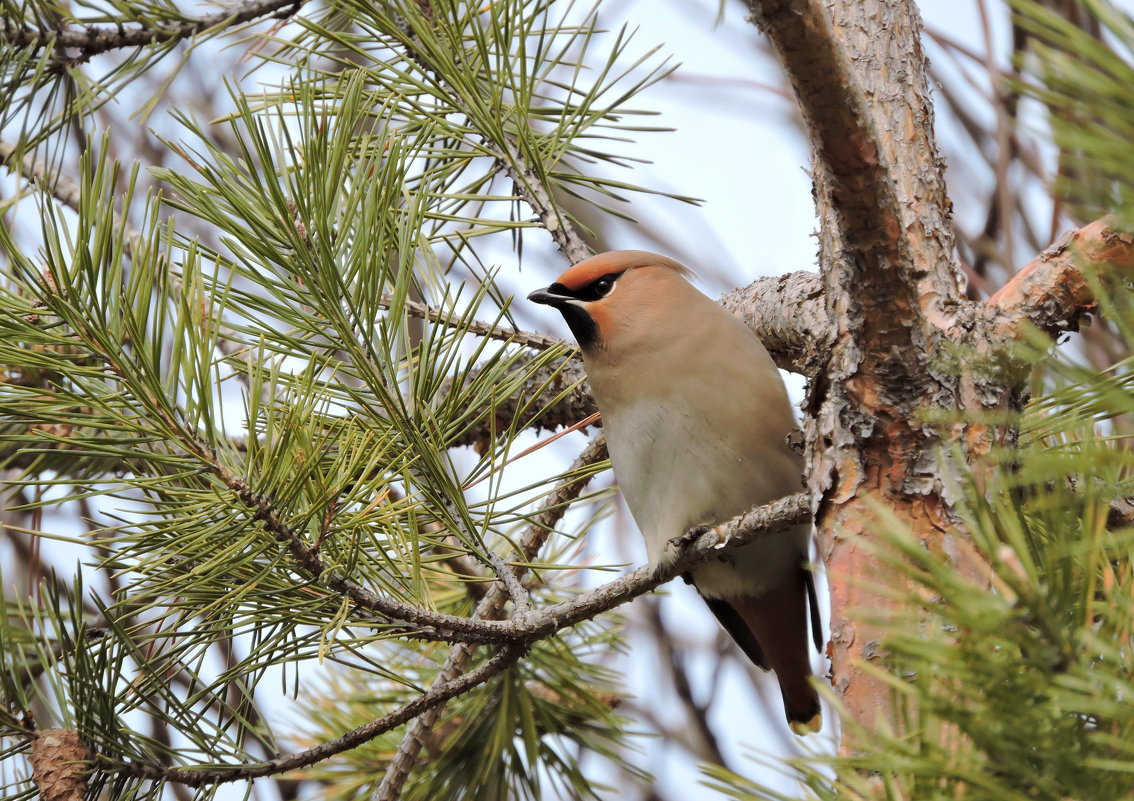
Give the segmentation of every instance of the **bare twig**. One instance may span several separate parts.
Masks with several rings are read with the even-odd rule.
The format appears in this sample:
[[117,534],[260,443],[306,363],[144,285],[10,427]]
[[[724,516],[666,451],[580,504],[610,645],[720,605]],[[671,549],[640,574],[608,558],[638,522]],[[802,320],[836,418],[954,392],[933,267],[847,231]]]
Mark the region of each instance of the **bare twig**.
[[[513,343],[539,351],[563,344],[563,340],[549,335],[522,331],[477,320],[471,322],[460,320],[451,312],[407,299],[402,302],[401,306],[407,316],[421,319],[451,327],[459,326],[470,334]],[[393,301],[392,296],[388,295],[382,297],[379,303],[382,308],[390,308]]]
[[775,533],[788,526],[810,521],[811,511],[808,493],[801,492],[752,509],[706,531],[694,529],[674,541],[675,558],[654,570],[644,566],[618,579],[564,602],[516,616],[500,625],[527,632],[530,637],[542,637],[555,631],[581,622],[652,590],[682,574],[698,562],[719,557],[739,547]]
[[241,24],[272,15],[288,16],[301,7],[306,0],[251,0],[231,5],[218,12],[200,17],[185,17],[180,20],[128,27],[121,25],[92,25],[54,29],[33,30],[21,27],[9,17],[5,16],[0,36],[15,47],[40,49],[51,46],[57,51],[79,51],[68,60],[86,61],[93,56],[113,50],[187,39],[215,28]]
[[527,591],[520,580],[515,569],[510,565],[498,554],[494,552],[489,554],[490,561],[498,578],[503,584],[513,604],[516,611],[521,613],[529,611],[530,605]]
[[684,714],[678,725],[672,725],[660,718],[670,718],[672,710],[667,709],[664,716],[652,714],[657,698],[648,698],[641,711],[648,716],[659,730],[667,732],[667,737],[683,743],[696,760],[719,765],[731,769],[709,720],[709,710],[713,703],[715,693],[710,693],[703,703],[696,699],[683,650],[674,642],[674,637],[662,618],[660,605],[657,598],[650,597],[647,606],[647,622],[652,638],[661,652],[659,669],[667,671],[667,684],[671,685],[684,710]]

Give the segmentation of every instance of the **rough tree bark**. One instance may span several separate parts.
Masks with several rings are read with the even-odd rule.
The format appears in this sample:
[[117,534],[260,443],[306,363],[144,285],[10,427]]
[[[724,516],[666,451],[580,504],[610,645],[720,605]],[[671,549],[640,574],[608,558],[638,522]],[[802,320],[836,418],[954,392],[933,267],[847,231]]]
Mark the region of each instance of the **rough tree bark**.
[[822,553],[831,577],[831,650],[833,683],[852,716],[870,728],[887,709],[885,687],[860,673],[859,662],[876,656],[878,638],[849,613],[860,606],[880,610],[888,603],[883,594],[854,578],[883,574],[877,562],[860,543],[872,534],[877,503],[922,535],[928,547],[939,553],[950,523],[935,448],[949,434],[922,423],[923,412],[938,405],[956,409],[961,394],[954,376],[937,374],[933,364],[961,298],[942,164],[938,157],[916,6],[908,2],[823,2],[816,0],[751,3],[753,21],[765,32],[787,72],[812,140],[814,192],[821,225],[819,257],[830,341],[825,367],[809,383],[805,417],[809,487],[813,494]]
[[[1014,362],[1013,350],[1027,321],[1050,334],[1073,329],[1094,303],[1073,252],[1065,243],[1038,259],[986,304],[964,299],[942,163],[934,138],[933,115],[917,5],[905,0],[749,0],[751,19],[768,38],[784,66],[811,137],[815,201],[821,225],[818,279],[795,276],[761,283],[725,299],[725,305],[753,323],[761,307],[775,316],[753,325],[777,352],[781,365],[805,371],[810,377],[804,413],[808,472],[822,554],[830,577],[832,682],[851,716],[869,731],[882,719],[893,726],[885,688],[861,670],[862,663],[879,656],[878,635],[855,609],[882,616],[895,603],[881,585],[864,584],[865,577],[886,578],[870,551],[880,507],[910,528],[942,560],[950,560],[949,537],[962,536],[951,517],[939,446],[958,443],[968,462],[976,464],[994,444],[1012,443],[1015,431],[979,423],[981,411],[1019,409],[1025,399],[1027,371]],[[1132,241],[1101,222],[1077,232],[1071,240],[1095,262],[1126,269],[1131,266]],[[970,423],[931,423],[931,411],[961,410]],[[975,356],[961,367],[948,355],[959,347]],[[797,290],[760,300],[759,292],[787,286]]]

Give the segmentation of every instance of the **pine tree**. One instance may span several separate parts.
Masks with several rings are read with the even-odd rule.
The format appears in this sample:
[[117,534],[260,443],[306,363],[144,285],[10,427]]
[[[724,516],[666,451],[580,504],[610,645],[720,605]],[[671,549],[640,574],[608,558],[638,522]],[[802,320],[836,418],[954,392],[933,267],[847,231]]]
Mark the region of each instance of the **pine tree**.
[[[590,754],[620,760],[628,726],[618,713],[619,682],[597,657],[622,643],[614,608],[665,583],[725,539],[736,545],[814,513],[833,587],[833,700],[842,707],[846,754],[795,766],[819,797],[1119,797],[1129,794],[1131,665],[1130,455],[1119,437],[1131,414],[1128,358],[1101,372],[1050,356],[1051,339],[1101,311],[1128,355],[1134,321],[1128,290],[1129,109],[1130,21],[1106,3],[1085,4],[1112,37],[1092,37],[1031,2],[1018,5],[1040,81],[1020,85],[1049,104],[1069,177],[1060,187],[1085,222],[1114,210],[1026,268],[986,302],[964,297],[916,10],[910,3],[749,2],[753,17],[784,64],[811,141],[821,230],[820,271],[761,281],[725,300],[762,335],[781,365],[810,377],[804,418],[809,489],[704,535],[666,572],[639,570],[589,591],[574,582],[576,543],[597,517],[566,512],[610,497],[589,482],[607,466],[600,435],[559,475],[526,470],[531,429],[586,428],[595,422],[579,364],[566,344],[518,329],[510,311],[510,270],[485,266],[497,240],[553,242],[567,264],[590,252],[585,222],[623,213],[622,197],[649,191],[602,168],[632,163],[627,138],[651,132],[635,99],[671,67],[572,2],[401,0],[376,4],[266,0],[194,17],[167,3],[66,10],[48,2],[4,6],[0,69],[9,100],[0,117],[5,164],[26,179],[42,225],[34,237],[5,225],[0,346],[0,452],[16,546],[81,548],[74,574],[0,575],[0,764],[30,766],[7,783],[4,798],[211,796],[227,784],[271,777],[283,798],[316,781],[320,797],[392,799],[604,797],[581,763]],[[258,89],[226,87],[224,113],[209,123],[182,109],[148,170],[113,159],[122,142],[83,133],[121,94],[179,51],[185,64],[254,29],[245,53],[265,78]],[[301,735],[284,729],[260,700],[275,684],[306,712]],[[712,781],[730,793],[762,792],[720,769]]]

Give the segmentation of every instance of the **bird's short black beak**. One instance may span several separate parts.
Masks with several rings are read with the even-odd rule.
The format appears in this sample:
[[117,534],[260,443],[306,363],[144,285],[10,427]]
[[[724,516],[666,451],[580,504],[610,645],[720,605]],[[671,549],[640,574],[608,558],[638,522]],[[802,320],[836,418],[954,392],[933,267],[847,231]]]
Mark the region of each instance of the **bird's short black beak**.
[[551,306],[559,311],[585,352],[597,342],[599,337],[598,326],[584,307],[580,304],[576,295],[563,284],[556,282],[547,287],[533,291],[527,297],[528,301]]
[[551,286],[546,288],[538,289],[530,293],[526,298],[531,302],[553,306],[561,306],[570,299],[566,296],[555,292]]

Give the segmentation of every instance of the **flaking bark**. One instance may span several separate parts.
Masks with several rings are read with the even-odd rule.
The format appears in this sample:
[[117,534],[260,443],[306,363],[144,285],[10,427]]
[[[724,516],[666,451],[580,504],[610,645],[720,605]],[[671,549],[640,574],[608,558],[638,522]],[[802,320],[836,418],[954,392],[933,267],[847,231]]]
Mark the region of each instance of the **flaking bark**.
[[[971,567],[952,561],[948,538],[963,535],[952,518],[941,447],[960,445],[964,459],[976,466],[994,445],[1013,444],[1016,433],[1010,426],[981,423],[982,412],[1020,410],[1026,399],[1028,367],[1018,360],[1016,348],[1026,321],[1050,334],[1073,329],[1095,303],[1080,265],[1130,269],[1131,239],[1107,228],[1105,220],[1086,227],[1028,266],[986,305],[963,300],[943,167],[936,144],[919,15],[914,4],[903,0],[836,2],[813,0],[751,0],[752,17],[782,61],[812,140],[814,191],[820,224],[819,280],[790,276],[783,283],[811,287],[801,298],[747,299],[775,317],[794,312],[801,328],[786,333],[766,319],[753,326],[768,342],[783,366],[804,366],[811,375],[804,412],[808,468],[821,552],[830,577],[832,682],[851,716],[868,731],[882,722],[895,727],[886,687],[860,670],[864,663],[880,656],[879,636],[859,611],[881,619],[895,602],[884,586],[889,579],[871,554],[879,508],[917,534],[929,551],[961,572]],[[939,423],[941,410],[960,411],[965,422]],[[735,313],[743,307],[735,296],[728,298]],[[971,361],[957,360],[958,351],[974,355]]]
[[825,3],[815,0],[751,3],[754,18],[784,65],[812,139],[814,190],[821,225],[819,258],[827,315],[834,341],[824,370],[810,382],[805,409],[809,486],[813,494],[822,555],[830,574],[832,680],[852,716],[868,727],[887,714],[886,689],[860,672],[859,664],[878,655],[877,634],[859,622],[855,608],[885,609],[889,602],[881,588],[864,585],[862,577],[884,575],[862,544],[874,536],[874,510],[879,504],[923,535],[928,546],[937,551],[949,524],[949,511],[934,451],[949,434],[922,423],[925,411],[937,406],[956,408],[959,394],[954,377],[936,373],[935,360],[943,335],[942,326],[960,299],[942,164],[938,158],[916,7],[906,2]]

